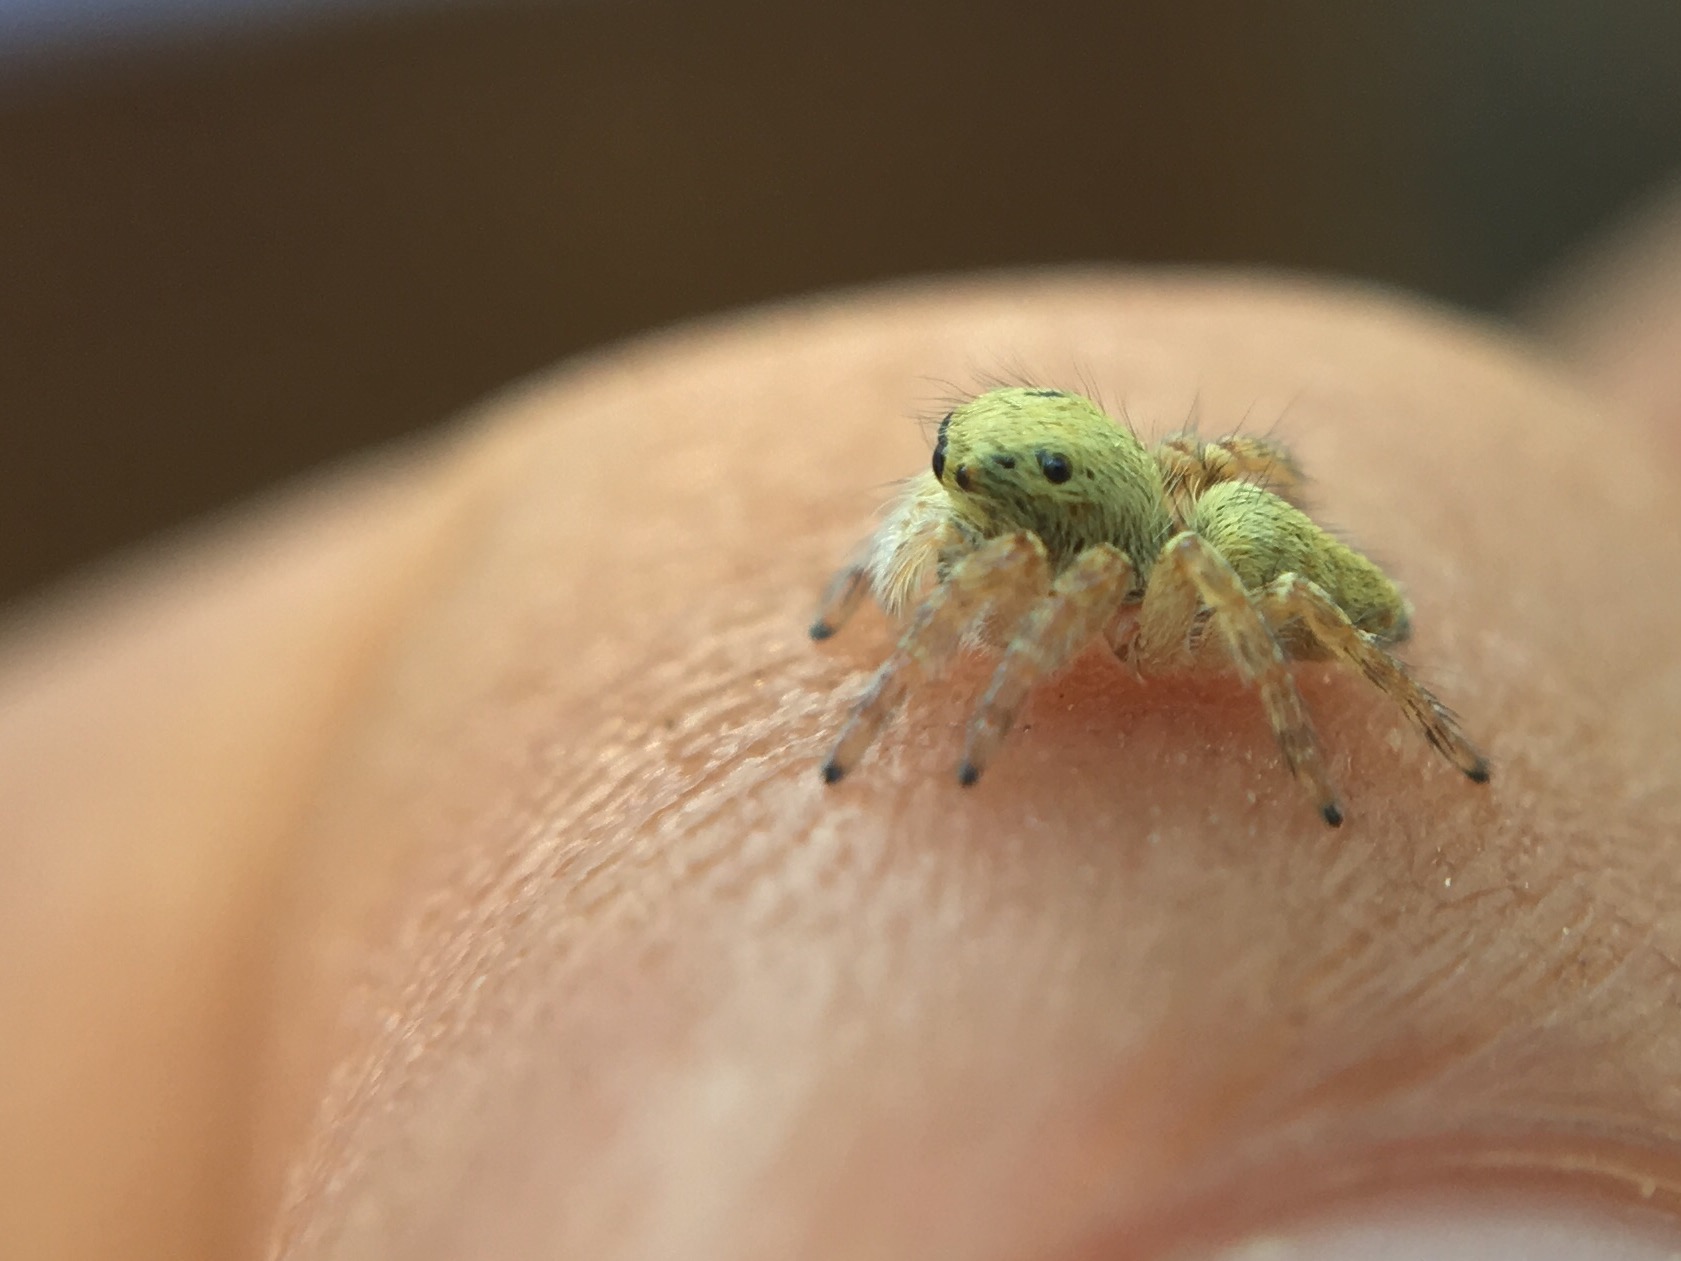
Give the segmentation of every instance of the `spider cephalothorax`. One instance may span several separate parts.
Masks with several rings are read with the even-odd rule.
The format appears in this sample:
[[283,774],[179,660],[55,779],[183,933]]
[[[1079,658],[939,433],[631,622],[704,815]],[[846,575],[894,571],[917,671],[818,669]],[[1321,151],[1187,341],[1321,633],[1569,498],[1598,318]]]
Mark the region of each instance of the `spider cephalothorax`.
[[1058,390],[1015,387],[989,391],[955,409],[941,422],[929,471],[913,480],[854,562],[832,580],[811,635],[831,636],[868,591],[895,616],[915,604],[899,643],[854,710],[823,770],[832,783],[852,768],[918,676],[934,675],[964,645],[981,639],[1002,651],[1002,660],[971,724],[959,779],[973,784],[1009,728],[1029,688],[1099,636],[1144,675],[1206,666],[1216,652],[1254,683],[1288,764],[1333,826],[1343,818],[1288,663],[1292,659],[1337,659],[1361,671],[1397,703],[1435,749],[1476,782],[1488,780],[1488,765],[1440,703],[1386,649],[1408,636],[1410,606],[1377,565],[1320,528],[1298,505],[1301,471],[1280,443],[1236,436],[1212,442],[1179,434],[1150,449],[1085,398]]

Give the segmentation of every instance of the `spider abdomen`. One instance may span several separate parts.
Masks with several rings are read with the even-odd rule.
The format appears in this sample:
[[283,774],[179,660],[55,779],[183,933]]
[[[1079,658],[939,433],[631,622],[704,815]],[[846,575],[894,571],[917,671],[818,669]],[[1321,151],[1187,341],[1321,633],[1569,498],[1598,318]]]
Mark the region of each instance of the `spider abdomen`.
[[1264,488],[1245,482],[1226,482],[1213,486],[1196,501],[1191,527],[1217,550],[1252,593],[1258,593],[1285,574],[1296,573],[1322,589],[1356,627],[1390,643],[1406,637],[1408,606],[1400,591],[1375,563],[1319,527],[1305,513]]

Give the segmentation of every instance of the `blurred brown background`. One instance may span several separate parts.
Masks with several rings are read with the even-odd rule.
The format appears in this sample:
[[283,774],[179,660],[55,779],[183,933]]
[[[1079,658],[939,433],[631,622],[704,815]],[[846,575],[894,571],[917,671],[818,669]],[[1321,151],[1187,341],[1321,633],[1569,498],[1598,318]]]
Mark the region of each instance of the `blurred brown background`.
[[1407,4],[922,3],[917,0],[757,3],[746,0],[578,0],[542,6],[464,5],[356,16],[327,10],[253,29],[179,28],[132,48],[111,39],[6,57],[0,73],[0,601],[93,557],[339,454],[431,425],[514,377],[623,334],[747,301],[912,272],[1079,259],[1252,262],[1353,272],[1497,310],[1572,243],[1681,163],[1681,6],[1668,2],[1586,4],[1528,0],[1421,0]]

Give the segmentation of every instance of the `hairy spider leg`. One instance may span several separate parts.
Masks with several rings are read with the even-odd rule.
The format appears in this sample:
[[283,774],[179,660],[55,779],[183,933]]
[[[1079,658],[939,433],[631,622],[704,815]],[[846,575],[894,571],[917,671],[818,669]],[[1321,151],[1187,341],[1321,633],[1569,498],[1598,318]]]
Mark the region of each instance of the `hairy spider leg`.
[[835,783],[854,767],[901,702],[914,678],[935,678],[949,660],[990,617],[1012,622],[1034,597],[1042,596],[1048,583],[1048,558],[1038,537],[1022,531],[992,539],[956,560],[943,580],[917,610],[894,651],[878,672],[854,709],[822,771],[825,781]]
[[1044,677],[1063,668],[1091,641],[1110,625],[1134,588],[1136,574],[1133,564],[1122,551],[1105,543],[1087,549],[1053,582],[1049,592],[1031,608],[1016,631],[971,722],[959,779],[964,786],[975,783],[1009,730],[1029,690]]
[[1235,435],[1208,442],[1189,432],[1168,437],[1156,447],[1154,455],[1163,475],[1165,493],[1179,522],[1188,522],[1196,501],[1210,486],[1227,481],[1245,481],[1260,485],[1292,504],[1300,507],[1305,474],[1284,443],[1268,438]]
[[1262,706],[1290,771],[1310,794],[1327,824],[1338,827],[1344,819],[1324,765],[1306,707],[1296,686],[1285,653],[1239,577],[1218,551],[1197,535],[1186,531],[1169,540],[1151,574],[1141,610],[1137,653],[1140,670],[1149,673],[1184,664],[1191,655],[1190,634],[1202,607],[1208,608],[1231,657],[1243,677],[1257,685]]
[[1459,728],[1454,715],[1432,693],[1414,679],[1398,659],[1378,645],[1373,637],[1354,626],[1326,592],[1310,581],[1294,573],[1279,576],[1260,596],[1261,611],[1277,633],[1293,623],[1299,625],[1319,648],[1360,671],[1396,704],[1435,750],[1475,782],[1484,783],[1490,778],[1489,763]]
[[869,571],[863,563],[856,563],[836,573],[824,590],[817,615],[808,631],[813,640],[824,640],[833,635],[854,613],[869,590]]

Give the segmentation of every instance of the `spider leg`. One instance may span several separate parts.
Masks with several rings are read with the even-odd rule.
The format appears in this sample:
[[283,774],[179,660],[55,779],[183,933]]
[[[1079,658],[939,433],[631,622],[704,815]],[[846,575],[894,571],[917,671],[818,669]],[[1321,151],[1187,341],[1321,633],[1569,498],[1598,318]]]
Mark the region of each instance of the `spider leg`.
[[1285,574],[1270,584],[1260,599],[1262,613],[1277,632],[1294,622],[1326,653],[1358,669],[1402,710],[1432,747],[1476,783],[1489,781],[1489,763],[1461,731],[1453,714],[1429,691],[1412,677],[1403,664],[1378,644],[1372,636],[1359,630],[1320,587],[1297,574]]
[[990,616],[1017,617],[1027,601],[1045,592],[1049,564],[1043,544],[1031,533],[1019,533],[995,538],[955,561],[944,579],[918,608],[893,653],[881,667],[855,707],[822,770],[826,782],[835,783],[854,767],[903,699],[914,679],[935,677],[976,628]]
[[1178,520],[1189,521],[1196,500],[1208,487],[1221,482],[1240,480],[1262,485],[1288,502],[1300,506],[1306,476],[1286,445],[1274,439],[1239,434],[1207,442],[1194,433],[1181,433],[1163,440],[1153,452],[1163,475],[1165,492]]
[[1287,501],[1298,506],[1307,480],[1301,466],[1285,444],[1275,439],[1255,436],[1238,435],[1221,439],[1211,444],[1227,462],[1224,480],[1241,479],[1261,485]]
[[1011,726],[1027,693],[1040,679],[1064,667],[1089,642],[1107,628],[1134,587],[1135,571],[1130,559],[1118,549],[1104,543],[1087,549],[1054,581],[1048,594],[1031,608],[1009,644],[969,728],[959,782],[970,786],[978,779]]
[[1290,771],[1310,794],[1328,825],[1339,826],[1343,817],[1321,757],[1308,713],[1292,676],[1286,656],[1255,601],[1226,560],[1200,536],[1185,531],[1168,542],[1151,573],[1140,614],[1139,657],[1141,668],[1156,670],[1193,663],[1189,637],[1201,607],[1207,607],[1232,660],[1244,678],[1257,684],[1262,705]]
[[856,563],[837,572],[824,589],[817,614],[809,629],[810,637],[815,640],[824,640],[835,634],[857,609],[870,587],[868,567],[862,563]]
[[872,591],[888,616],[896,617],[922,587],[923,581],[947,555],[969,546],[951,522],[944,489],[930,474],[909,480],[879,526],[861,546],[857,556],[828,582],[809,633],[814,640],[824,640],[835,634]]
[[1123,605],[1111,621],[1101,632],[1104,641],[1120,662],[1135,674],[1138,673],[1135,657],[1135,649],[1139,627],[1138,619],[1139,607],[1136,603]]

